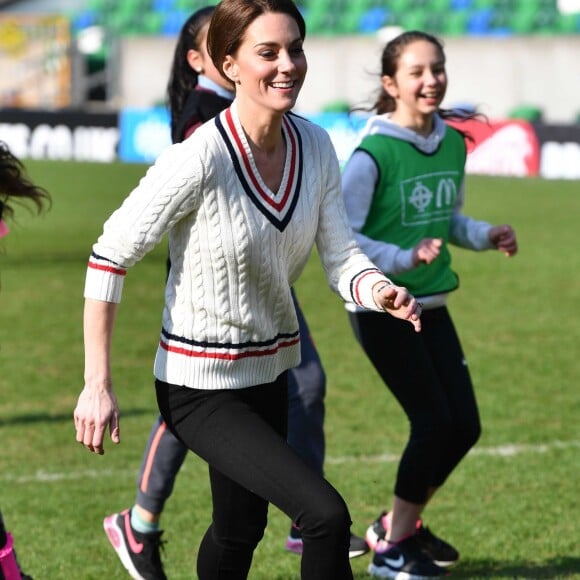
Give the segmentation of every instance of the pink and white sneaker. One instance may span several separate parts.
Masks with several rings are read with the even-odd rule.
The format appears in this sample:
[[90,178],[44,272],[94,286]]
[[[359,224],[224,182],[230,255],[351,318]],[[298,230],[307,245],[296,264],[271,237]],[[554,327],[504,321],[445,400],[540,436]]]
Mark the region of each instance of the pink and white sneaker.
[[127,509],[120,513],[116,513],[106,517],[103,523],[104,529],[111,544],[129,575],[135,580],[167,580],[161,560],[160,553],[162,531],[150,533],[139,533],[131,527],[131,512]]

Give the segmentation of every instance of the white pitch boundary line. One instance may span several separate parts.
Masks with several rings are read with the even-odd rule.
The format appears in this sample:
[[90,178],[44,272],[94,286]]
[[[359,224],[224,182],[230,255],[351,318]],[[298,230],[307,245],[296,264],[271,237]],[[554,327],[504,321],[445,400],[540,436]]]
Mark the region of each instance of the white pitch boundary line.
[[[76,471],[70,472],[51,473],[40,470],[29,476],[16,476],[8,474],[0,475],[0,481],[15,483],[25,483],[38,482],[51,483],[68,480],[89,479],[97,479],[105,477],[118,477],[122,475],[135,476],[135,469],[129,470],[113,470],[109,469]],[[478,456],[505,457],[512,457],[528,453],[539,454],[561,449],[580,448],[580,440],[562,441],[556,440],[549,443],[537,444],[508,444],[499,446],[477,447],[470,451],[469,455]],[[327,457],[325,461],[329,464],[336,465],[350,463],[373,463],[396,462],[400,460],[400,455],[392,454],[378,454],[380,455],[361,456]]]
[[[580,440],[564,441],[555,440],[553,442],[541,444],[509,444],[500,446],[480,447],[476,447],[469,452],[467,456],[476,455],[481,455],[499,457],[510,457],[526,453],[546,453],[553,450],[558,449],[580,448]],[[330,464],[357,463],[369,463],[396,462],[400,460],[400,455],[392,454],[379,454],[381,455],[365,456],[329,457],[325,461]]]

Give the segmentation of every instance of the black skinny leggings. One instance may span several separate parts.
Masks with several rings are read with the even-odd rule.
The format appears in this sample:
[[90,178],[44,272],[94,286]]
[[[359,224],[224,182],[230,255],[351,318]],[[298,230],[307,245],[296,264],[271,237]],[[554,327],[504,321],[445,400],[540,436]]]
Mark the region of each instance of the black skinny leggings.
[[471,379],[458,337],[446,307],[439,307],[422,313],[422,332],[416,333],[411,324],[388,315],[372,312],[348,313],[356,337],[374,366],[405,412],[410,422],[410,436],[399,464],[394,492],[396,496],[411,503],[422,504],[427,501],[429,488],[441,486],[452,471],[478,439],[481,432],[480,420]]
[[352,576],[348,555],[351,522],[347,506],[336,490],[324,479],[308,467],[286,442],[288,404],[287,377],[285,372],[273,383],[235,390],[205,390],[173,385],[156,380],[157,398],[161,414],[168,426],[185,445],[208,463],[213,504],[212,521],[200,545],[197,566],[198,580],[245,580],[249,572],[254,550],[263,535],[267,522],[268,503],[273,503],[301,527],[303,542],[301,576],[302,580],[351,580]]

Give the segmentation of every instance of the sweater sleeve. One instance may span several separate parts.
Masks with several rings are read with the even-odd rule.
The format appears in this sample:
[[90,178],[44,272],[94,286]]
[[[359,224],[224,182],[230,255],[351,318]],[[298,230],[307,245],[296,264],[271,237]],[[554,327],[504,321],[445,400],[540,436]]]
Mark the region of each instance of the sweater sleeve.
[[413,259],[413,249],[404,249],[394,244],[372,239],[361,233],[367,219],[378,180],[378,171],[376,163],[370,155],[364,151],[359,150],[354,152],[344,169],[342,180],[343,193],[347,213],[351,226],[355,233],[355,238],[361,248],[372,261],[384,272],[396,275],[414,268]]
[[120,302],[126,270],[143,258],[163,237],[166,232],[182,218],[195,210],[204,177],[204,162],[193,152],[197,150],[190,139],[187,143],[174,145],[164,151],[135,188],[104,224],[103,232],[93,246],[88,265],[84,293],[85,297],[108,302]]
[[344,300],[372,310],[380,310],[374,302],[372,288],[376,283],[389,280],[362,251],[354,238],[353,232],[348,221],[341,189],[339,164],[330,140],[323,140],[321,161],[322,197],[319,213],[319,222],[316,243],[330,287],[341,295]]
[[464,248],[478,251],[490,249],[494,247],[489,238],[489,232],[492,227],[488,222],[476,220],[461,213],[464,201],[465,193],[465,180],[460,187],[450,225],[450,237],[449,241],[454,245]]

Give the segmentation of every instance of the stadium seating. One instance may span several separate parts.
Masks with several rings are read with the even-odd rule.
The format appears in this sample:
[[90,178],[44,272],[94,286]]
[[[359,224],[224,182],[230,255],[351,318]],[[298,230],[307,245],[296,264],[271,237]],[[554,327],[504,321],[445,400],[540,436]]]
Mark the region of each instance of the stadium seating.
[[[400,26],[406,29],[417,28],[441,35],[459,36],[470,35],[479,36],[580,34],[580,14],[564,15],[557,11],[557,0],[297,0],[306,21],[310,35],[372,34],[384,26]],[[71,16],[74,31],[78,32],[89,26],[98,25],[105,27],[114,34],[123,35],[138,34],[175,36],[186,18],[190,13],[207,4],[216,4],[218,0],[87,0],[86,8]]]

